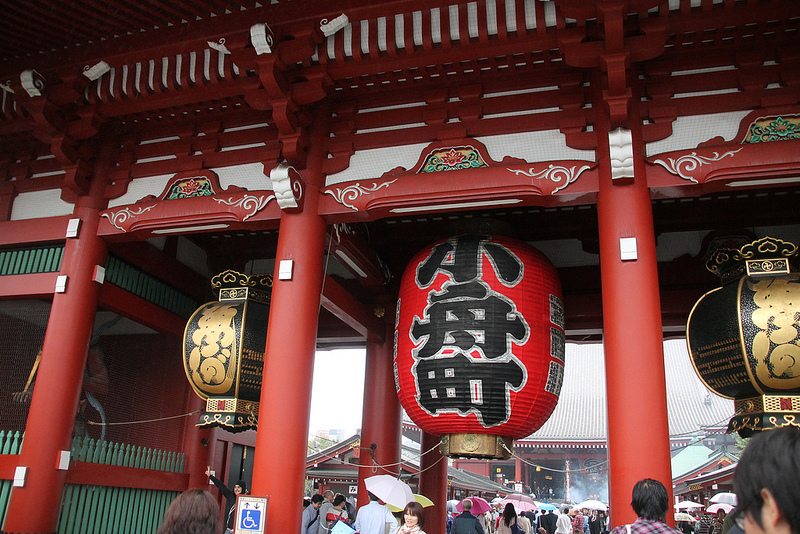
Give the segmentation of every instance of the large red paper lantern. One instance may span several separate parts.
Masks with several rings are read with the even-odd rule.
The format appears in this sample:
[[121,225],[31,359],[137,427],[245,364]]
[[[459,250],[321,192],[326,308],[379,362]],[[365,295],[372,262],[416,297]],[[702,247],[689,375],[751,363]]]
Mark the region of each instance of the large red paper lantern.
[[554,267],[542,253],[523,242],[503,237],[480,235],[462,235],[435,244],[419,252],[408,265],[401,281],[395,336],[395,380],[401,403],[412,420],[428,433],[442,436],[442,452],[449,456],[480,458],[508,458],[513,440],[529,436],[549,418],[557,402],[563,378],[565,337],[563,308],[560,284]]

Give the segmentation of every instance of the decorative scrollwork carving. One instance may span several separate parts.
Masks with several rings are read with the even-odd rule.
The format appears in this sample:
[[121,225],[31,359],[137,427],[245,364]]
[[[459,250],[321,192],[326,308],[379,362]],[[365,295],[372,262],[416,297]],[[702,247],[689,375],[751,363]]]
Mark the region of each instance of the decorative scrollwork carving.
[[721,156],[718,152],[714,152],[712,156],[701,156],[694,152],[676,159],[671,158],[667,158],[667,161],[660,159],[653,160],[655,164],[659,164],[672,174],[695,183],[699,183],[697,179],[690,174],[701,166],[710,164],[721,160],[726,157],[734,155],[742,149],[741,148],[724,153]]
[[563,179],[563,184],[553,190],[553,194],[565,188],[570,184],[576,181],[583,172],[591,168],[588,164],[580,167],[574,166],[568,168],[563,166],[559,166],[551,164],[544,170],[537,172],[536,168],[532,166],[529,170],[511,169],[506,169],[516,174],[528,176],[537,179],[546,179],[560,185]]
[[381,183],[373,183],[371,188],[365,187],[358,183],[352,185],[344,188],[345,189],[336,188],[335,192],[331,190],[325,190],[324,192],[331,195],[337,202],[353,210],[358,211],[358,208],[348,202],[349,201],[353,201],[363,195],[374,192],[383,187],[387,187],[397,181],[397,179]]
[[345,14],[341,14],[341,15],[329,21],[328,19],[322,19],[320,22],[320,29],[325,36],[328,37],[332,35],[338,31],[343,28],[349,23],[349,19]]
[[158,205],[154,204],[152,205],[136,209],[135,210],[127,207],[115,212],[103,213],[102,216],[108,218],[111,224],[120,230],[125,231],[125,230],[122,224],[129,219],[133,219],[142,214],[149,211]]
[[245,221],[263,209],[271,199],[275,198],[276,195],[260,196],[245,195],[237,200],[230,196],[226,201],[225,199],[213,198],[216,202],[233,207],[239,207],[245,210],[251,210],[241,221]]

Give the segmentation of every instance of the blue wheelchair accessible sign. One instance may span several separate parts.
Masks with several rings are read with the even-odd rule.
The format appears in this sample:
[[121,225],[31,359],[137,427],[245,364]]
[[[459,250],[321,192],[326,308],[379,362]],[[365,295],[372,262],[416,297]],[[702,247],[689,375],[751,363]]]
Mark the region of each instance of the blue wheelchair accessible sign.
[[237,508],[234,534],[264,534],[267,516],[268,497],[256,497],[248,495],[239,495],[237,502]]

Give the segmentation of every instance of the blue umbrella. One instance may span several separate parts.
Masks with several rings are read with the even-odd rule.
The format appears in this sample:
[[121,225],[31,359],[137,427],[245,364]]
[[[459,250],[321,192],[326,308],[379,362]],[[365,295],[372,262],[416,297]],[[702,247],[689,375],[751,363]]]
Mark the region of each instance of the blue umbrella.
[[553,511],[557,511],[558,509],[555,505],[548,503],[536,504],[538,504],[537,509],[541,511],[551,510]]

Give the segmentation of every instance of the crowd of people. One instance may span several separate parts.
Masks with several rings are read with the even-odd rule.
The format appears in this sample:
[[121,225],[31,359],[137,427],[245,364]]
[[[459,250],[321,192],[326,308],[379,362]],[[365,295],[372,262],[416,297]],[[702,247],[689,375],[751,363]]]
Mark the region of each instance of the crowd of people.
[[[565,506],[560,510],[517,511],[512,503],[502,508],[495,506],[483,513],[474,513],[472,499],[461,500],[462,512],[447,515],[447,534],[800,534],[800,427],[785,427],[760,433],[751,440],[737,465],[734,486],[738,504],[730,513],[705,514],[704,521],[677,522],[678,530],[667,525],[667,515],[672,512],[667,489],[660,481],[645,478],[636,483],[632,491],[631,505],[638,518],[632,523],[611,528],[608,514],[602,510],[575,509]],[[397,517],[378,497],[370,493],[370,502],[359,510],[341,494],[335,494],[329,490],[305,500],[299,527],[301,534],[333,534],[337,523],[347,525],[349,533],[368,534],[424,534],[425,516],[422,505],[415,501],[409,502]],[[232,533],[236,498],[247,490],[242,480],[229,489],[208,470],[207,474],[226,499],[223,524],[218,503],[208,491],[197,489],[187,490],[174,500],[166,512],[157,534],[209,534]]]
[[602,510],[576,509],[566,506],[559,511],[553,507],[548,507],[544,510],[532,511],[517,511],[513,504],[501,505],[493,505],[491,510],[478,514],[471,514],[472,502],[468,499],[463,499],[462,504],[464,511],[460,514],[448,514],[448,521],[447,534],[471,534],[473,530],[462,530],[461,524],[467,523],[463,518],[468,515],[475,515],[476,522],[481,527],[475,534],[604,534],[608,532],[608,518],[606,512]]

